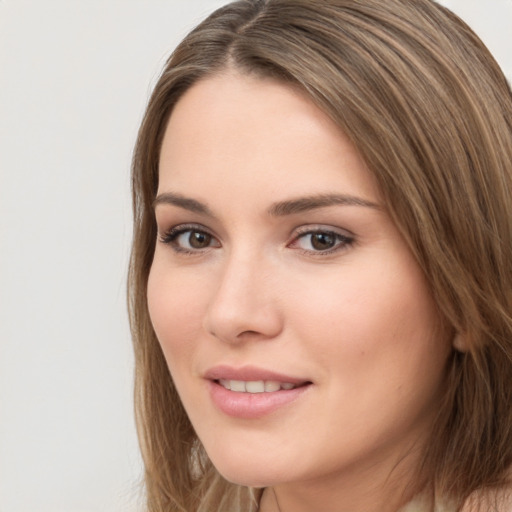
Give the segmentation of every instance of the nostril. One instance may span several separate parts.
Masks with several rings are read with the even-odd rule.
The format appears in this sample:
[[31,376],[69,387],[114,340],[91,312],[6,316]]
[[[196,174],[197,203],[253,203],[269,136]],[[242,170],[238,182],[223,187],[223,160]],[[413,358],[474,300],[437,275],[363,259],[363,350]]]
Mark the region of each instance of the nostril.
[[210,299],[203,317],[203,330],[222,342],[237,343],[275,338],[281,332],[283,324],[281,310],[269,294],[268,288],[257,290],[257,284],[252,278],[250,282],[243,277],[243,272],[238,272],[235,276],[232,272],[229,279],[225,277],[214,295]]
[[246,330],[237,335],[239,338],[246,337],[252,337],[262,335],[258,332],[253,330]]

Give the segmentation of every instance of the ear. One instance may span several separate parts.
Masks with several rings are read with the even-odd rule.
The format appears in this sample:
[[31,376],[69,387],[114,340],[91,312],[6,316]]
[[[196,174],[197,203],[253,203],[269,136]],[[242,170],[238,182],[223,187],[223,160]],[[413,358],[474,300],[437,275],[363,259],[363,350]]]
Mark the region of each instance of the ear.
[[466,336],[461,333],[456,333],[452,343],[455,350],[456,350],[463,353],[467,352],[469,350],[469,346],[467,340],[467,336]]

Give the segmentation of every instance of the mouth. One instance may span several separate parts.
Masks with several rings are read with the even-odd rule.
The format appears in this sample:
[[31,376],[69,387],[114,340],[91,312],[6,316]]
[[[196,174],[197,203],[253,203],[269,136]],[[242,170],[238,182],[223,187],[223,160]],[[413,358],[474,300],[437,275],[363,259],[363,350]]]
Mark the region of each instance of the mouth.
[[230,391],[244,393],[268,393],[280,391],[287,391],[313,383],[307,379],[290,376],[270,370],[252,366],[234,367],[223,365],[219,365],[210,369],[204,374],[204,378],[217,384]]
[[312,388],[313,381],[294,377],[259,368],[247,366],[240,368],[236,368],[225,366],[218,366],[207,371],[204,377],[209,383],[210,395],[214,404],[222,413],[235,418],[247,420],[257,419],[287,408],[297,401],[303,402],[301,397],[309,395],[308,391]]
[[281,382],[273,380],[258,380],[250,381],[236,380],[219,379],[213,381],[227,390],[239,393],[249,393],[253,394],[264,393],[271,393],[283,390],[287,391],[310,384],[310,382],[305,382],[297,384],[290,382]]

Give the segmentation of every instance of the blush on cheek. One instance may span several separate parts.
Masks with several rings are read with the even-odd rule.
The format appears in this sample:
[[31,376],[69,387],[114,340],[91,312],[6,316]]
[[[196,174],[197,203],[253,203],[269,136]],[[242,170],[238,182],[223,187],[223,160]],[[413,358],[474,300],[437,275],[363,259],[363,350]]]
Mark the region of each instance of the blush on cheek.
[[170,283],[156,271],[152,269],[148,278],[147,300],[150,319],[154,330],[168,363],[179,355],[181,357],[192,350],[194,343],[198,338],[202,324],[201,317],[201,303],[197,299],[196,294],[177,293],[184,288],[177,286],[176,282]]

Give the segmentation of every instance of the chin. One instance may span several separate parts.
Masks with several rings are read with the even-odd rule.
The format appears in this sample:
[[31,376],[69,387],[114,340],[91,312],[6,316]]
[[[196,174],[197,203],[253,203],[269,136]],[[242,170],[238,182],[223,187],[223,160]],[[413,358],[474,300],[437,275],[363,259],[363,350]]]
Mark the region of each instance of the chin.
[[285,480],[285,476],[281,475],[274,471],[270,472],[268,468],[273,466],[268,462],[264,464],[250,459],[229,461],[221,461],[212,459],[212,463],[223,478],[232,483],[243,486],[257,488],[262,488],[274,485]]
[[250,467],[250,460],[241,465],[236,465],[227,467],[222,465],[214,465],[223,478],[232,483],[235,484],[248,487],[261,488],[275,484],[274,479],[269,478],[268,472],[260,471],[256,471]]

